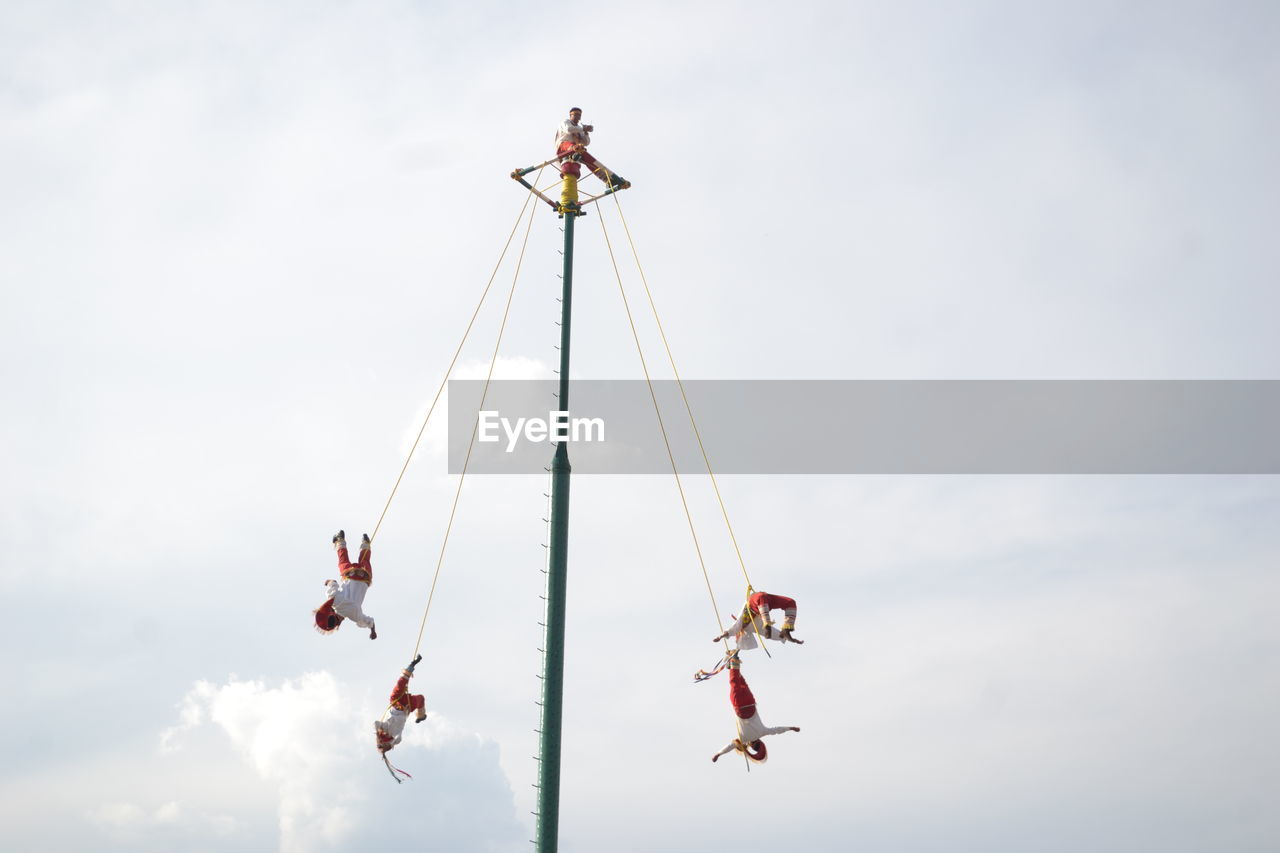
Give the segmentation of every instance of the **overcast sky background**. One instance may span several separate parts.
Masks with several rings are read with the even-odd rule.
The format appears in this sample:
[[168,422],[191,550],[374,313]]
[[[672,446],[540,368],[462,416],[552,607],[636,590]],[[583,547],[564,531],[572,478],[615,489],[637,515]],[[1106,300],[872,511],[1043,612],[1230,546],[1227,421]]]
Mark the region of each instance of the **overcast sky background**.
[[[592,152],[635,183],[620,199],[683,375],[695,379],[1278,379],[1280,12],[1270,3],[452,3],[7,2],[0,5],[0,278],[4,309],[0,529],[9,551],[0,813],[9,845],[46,850],[382,850],[399,843],[468,851],[525,851],[532,828],[546,481],[534,476],[468,480],[425,636],[419,679],[432,715],[392,755],[415,779],[397,787],[377,758],[370,729],[413,646],[454,487],[438,437],[418,456],[378,538],[368,608],[381,628],[375,644],[350,626],[321,638],[308,625],[333,569],[332,531],[369,532],[523,199],[508,172],[552,155],[551,131],[573,104],[596,126]],[[804,645],[745,664],[766,722],[805,729],[773,739],[766,766],[707,760],[735,733],[724,679],[691,686],[691,672],[716,660],[716,624],[670,478],[580,478],[573,483],[561,850],[695,850],[732,843],[894,851],[1276,850],[1280,744],[1280,483],[1273,477],[726,477],[721,485],[756,586],[797,597]],[[580,222],[573,369],[582,378],[640,377],[595,211]],[[555,361],[559,222],[544,208],[535,219],[498,374],[543,377]],[[686,483],[721,616],[737,608],[742,580],[705,478]],[[463,376],[482,376],[499,317],[492,301],[464,357]],[[661,361],[651,319],[640,324],[652,365]],[[623,236],[613,207],[602,210],[616,248]]]

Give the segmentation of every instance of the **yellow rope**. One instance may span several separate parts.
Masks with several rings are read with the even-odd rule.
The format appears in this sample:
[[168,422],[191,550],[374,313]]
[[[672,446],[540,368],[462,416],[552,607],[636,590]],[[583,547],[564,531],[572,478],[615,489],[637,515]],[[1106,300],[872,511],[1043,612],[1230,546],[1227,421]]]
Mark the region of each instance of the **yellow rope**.
[[[750,581],[741,552],[728,517],[727,511],[719,490],[706,452],[681,380],[672,355],[669,344],[663,330],[651,292],[647,284],[640,261],[619,203],[618,211],[641,276],[642,281],[671,365],[704,460],[727,526],[744,575],[747,579],[749,594],[751,590]],[[691,533],[693,530],[693,523],[688,508],[684,493],[667,437],[666,432],[658,406],[642,351],[640,357],[645,376],[658,418],[676,480],[689,522]],[[624,305],[636,342],[639,351],[640,345],[638,336],[625,293],[622,289],[621,279],[606,230],[605,237],[609,252],[622,293]],[[760,648],[765,652],[766,656],[772,657],[766,646],[753,616],[750,621]],[[710,583],[705,564],[699,547],[698,552],[699,561],[710,593]],[[725,633],[717,613],[717,624],[721,626],[721,633]],[[600,215],[602,230],[605,229],[602,215]],[[694,533],[695,548],[698,548],[696,533]],[[728,642],[726,637],[725,642],[726,651],[728,648]],[[711,596],[714,609],[714,595]],[[618,204],[615,193],[615,204]]]
[[441,546],[435,571],[414,649],[414,657],[418,654],[427,620],[442,567],[450,533],[455,517],[479,426],[479,411],[483,410],[508,318],[536,210],[530,211],[529,220],[521,247],[511,285],[486,378],[475,422],[468,446]]
[[[723,635],[724,631],[717,608],[707,569],[686,497],[650,376],[636,327],[604,222],[603,217],[596,217],[600,220],[605,241],[618,283],[625,311],[633,334],[641,364],[677,487],[710,599],[717,626]],[[725,637],[726,657],[728,653],[728,641]]]
[[[534,194],[531,192],[526,194],[523,206],[509,235],[461,339],[418,432],[370,537],[371,542],[375,539],[392,501],[395,496],[428,424],[430,418],[444,390],[488,294],[513,238]],[[541,174],[541,169],[535,179]]]
[[749,589],[752,584],[722,496],[688,399],[667,338],[658,314],[655,302],[642,267],[635,244],[620,205],[617,193],[613,197],[626,234],[652,311],[692,427],[732,542]]
[[750,610],[749,597],[746,608],[750,618],[751,624],[760,648],[764,651],[767,656],[771,658],[771,654],[768,650],[764,643],[764,639],[761,635],[756,620],[756,614]]

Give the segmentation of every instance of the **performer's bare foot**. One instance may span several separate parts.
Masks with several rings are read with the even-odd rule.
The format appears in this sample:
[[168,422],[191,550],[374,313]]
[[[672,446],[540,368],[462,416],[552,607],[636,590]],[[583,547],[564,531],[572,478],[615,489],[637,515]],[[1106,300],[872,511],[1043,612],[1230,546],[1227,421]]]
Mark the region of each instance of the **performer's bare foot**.
[[717,754],[718,755],[713,755],[711,759],[713,763],[717,761],[720,756]]
[[376,640],[377,638],[376,630],[374,626],[370,626],[370,631],[369,638],[372,640]]
[[784,630],[782,633],[784,640],[798,644],[803,644],[804,641],[794,638],[790,630]]
[[800,732],[800,728],[798,727],[794,727],[794,726],[790,729],[794,732]]

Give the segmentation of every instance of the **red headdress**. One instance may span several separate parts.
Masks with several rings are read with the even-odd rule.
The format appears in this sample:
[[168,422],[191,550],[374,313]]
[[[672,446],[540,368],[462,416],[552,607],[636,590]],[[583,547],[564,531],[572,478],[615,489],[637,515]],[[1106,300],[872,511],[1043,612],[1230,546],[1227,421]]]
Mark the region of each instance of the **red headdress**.
[[380,722],[374,722],[376,737],[377,748],[392,777],[400,784],[403,780],[399,777],[412,778],[411,774],[391,765],[387,754],[394,744],[394,738],[384,730]]
[[314,611],[314,620],[317,631],[324,634],[335,632],[345,618],[335,612],[333,604],[333,600],[329,599],[319,608]]
[[[747,744],[743,744],[739,750],[745,754],[747,758],[756,763],[764,763],[768,759],[767,749],[764,743],[760,738]],[[742,744],[740,740],[737,743]]]

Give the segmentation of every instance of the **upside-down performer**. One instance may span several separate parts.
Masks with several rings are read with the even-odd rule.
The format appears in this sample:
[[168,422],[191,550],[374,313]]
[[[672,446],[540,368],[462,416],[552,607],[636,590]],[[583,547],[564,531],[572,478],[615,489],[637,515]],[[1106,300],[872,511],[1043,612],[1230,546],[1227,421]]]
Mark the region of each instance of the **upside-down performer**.
[[[615,189],[621,189],[630,185],[628,181],[605,167],[586,151],[586,146],[590,144],[590,132],[594,130],[594,126],[581,124],[582,109],[573,106],[569,113],[569,118],[561,122],[556,132],[557,156],[576,151],[581,162],[608,186]],[[580,163],[565,158],[558,167],[562,175],[571,175],[576,181],[580,176]]]
[[336,630],[345,619],[350,619],[359,627],[368,629],[370,639],[377,639],[374,619],[363,611],[364,598],[372,581],[371,554],[371,540],[366,533],[362,538],[359,561],[354,564],[350,561],[344,531],[340,530],[332,539],[336,551],[340,576],[340,580],[326,579],[327,599],[314,613],[316,627],[322,633],[329,634]]
[[391,766],[385,754],[401,742],[402,735],[410,710],[416,712],[415,723],[421,723],[426,719],[425,700],[423,694],[410,694],[408,687],[409,681],[422,658],[419,653],[403,671],[390,696],[390,708],[386,721],[380,720],[374,723],[377,748],[397,782],[401,781],[396,773],[410,776],[407,772]]
[[[764,639],[803,644],[802,640],[796,639],[793,634],[797,612],[796,600],[787,597],[749,590],[748,598],[739,616],[724,633],[714,638],[712,642],[719,642],[729,637],[734,637],[740,649],[756,648],[756,635]],[[781,630],[777,629],[772,618],[771,611],[777,609],[784,610],[784,620]]]
[[730,674],[730,701],[737,717],[738,735],[724,748],[711,757],[713,762],[723,755],[732,751],[740,752],[753,762],[762,763],[767,760],[767,750],[761,738],[790,731],[799,732],[801,728],[793,726],[766,727],[758,714],[754,697],[740,669],[741,663],[736,650],[730,650],[727,666]]

